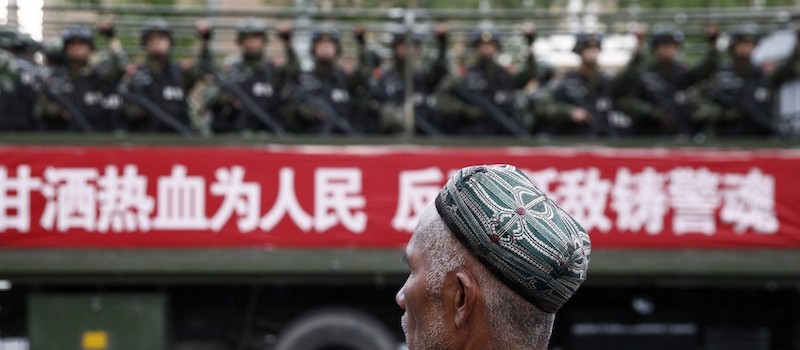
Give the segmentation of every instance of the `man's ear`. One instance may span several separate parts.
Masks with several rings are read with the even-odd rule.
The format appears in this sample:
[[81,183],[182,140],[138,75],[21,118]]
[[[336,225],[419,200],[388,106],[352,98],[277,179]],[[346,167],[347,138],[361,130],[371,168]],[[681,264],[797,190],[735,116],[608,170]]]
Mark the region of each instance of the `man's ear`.
[[464,327],[475,312],[477,303],[482,298],[480,289],[474,276],[469,270],[464,269],[460,269],[455,272],[456,292],[452,301],[454,308],[454,318],[455,326],[459,328]]

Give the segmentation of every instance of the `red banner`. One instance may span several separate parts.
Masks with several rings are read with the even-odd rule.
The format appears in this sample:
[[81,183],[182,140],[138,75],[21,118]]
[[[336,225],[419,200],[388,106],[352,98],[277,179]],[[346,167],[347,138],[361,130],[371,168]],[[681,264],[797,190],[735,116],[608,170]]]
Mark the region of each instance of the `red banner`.
[[590,232],[595,248],[697,248],[800,247],[800,152],[785,150],[748,151],[582,148],[462,148],[361,146],[230,148],[224,147],[0,147],[0,248],[64,247],[157,248],[224,247],[402,247],[407,241],[419,215],[431,202],[453,170],[473,164],[511,163],[522,169],[558,203]]

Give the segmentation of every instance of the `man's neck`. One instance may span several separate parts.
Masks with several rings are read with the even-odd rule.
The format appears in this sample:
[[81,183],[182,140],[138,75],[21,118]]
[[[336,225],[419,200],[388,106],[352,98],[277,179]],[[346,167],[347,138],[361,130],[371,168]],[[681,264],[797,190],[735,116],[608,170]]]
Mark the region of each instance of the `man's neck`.
[[148,58],[148,64],[152,67],[159,69],[163,69],[167,66],[168,62],[168,56],[164,55],[150,55]]
[[593,77],[597,75],[599,70],[599,68],[597,64],[586,63],[582,63],[579,68],[579,70],[580,74],[586,77]]
[[502,333],[511,338],[505,339],[500,336],[487,324],[486,326],[469,329],[460,334],[455,336],[456,341],[454,349],[465,350],[482,350],[491,349],[514,350],[547,350],[549,341],[549,337],[543,337],[539,344],[531,345],[529,340],[519,339],[512,334],[508,333]]
[[263,52],[244,52],[242,56],[246,64],[250,65],[259,64],[263,62],[264,56]]

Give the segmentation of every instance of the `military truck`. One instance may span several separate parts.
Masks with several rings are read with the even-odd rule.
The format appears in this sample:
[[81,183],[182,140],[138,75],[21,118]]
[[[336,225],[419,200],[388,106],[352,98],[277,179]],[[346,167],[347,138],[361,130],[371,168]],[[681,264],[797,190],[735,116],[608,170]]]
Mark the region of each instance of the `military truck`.
[[386,142],[382,139],[249,139],[220,137],[203,139],[61,135],[3,135],[0,156],[0,333],[4,348],[41,350],[58,349],[401,349],[403,338],[394,296],[408,274],[400,256],[419,216],[454,169],[470,164],[511,163],[519,167],[585,226],[594,240],[588,281],[558,315],[551,349],[798,349],[800,342],[800,186],[796,180],[800,157],[796,143],[785,140],[746,140],[697,143],[671,140],[588,141],[584,140],[487,140],[479,145],[465,140]]

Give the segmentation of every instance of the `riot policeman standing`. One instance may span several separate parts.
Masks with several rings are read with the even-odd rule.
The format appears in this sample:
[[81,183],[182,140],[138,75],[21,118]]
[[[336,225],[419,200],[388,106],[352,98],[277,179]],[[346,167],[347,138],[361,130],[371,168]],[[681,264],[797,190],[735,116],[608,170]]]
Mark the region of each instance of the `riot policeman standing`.
[[278,133],[283,133],[283,126],[279,118],[279,93],[283,86],[284,75],[282,70],[277,68],[264,53],[268,39],[267,27],[264,22],[253,18],[245,18],[238,23],[236,29],[236,41],[242,52],[236,61],[224,68],[224,74],[220,76],[208,95],[206,103],[213,114],[211,125],[212,131],[216,133],[249,130],[268,130]]
[[390,45],[392,50],[393,57],[393,64],[381,73],[377,83],[375,94],[380,105],[381,125],[384,132],[396,132],[404,129],[404,104],[407,92],[405,82],[407,67],[413,68],[413,91],[410,92],[414,107],[415,127],[419,133],[431,136],[440,135],[438,123],[432,106],[435,102],[432,94],[441,83],[448,76],[447,50],[447,39],[448,35],[446,27],[438,26],[435,30],[438,52],[435,60],[427,68],[416,67],[415,62],[420,54],[423,36],[417,33],[411,33],[412,48],[406,47],[406,31],[398,31],[393,33]]
[[28,70],[20,66],[28,64],[15,57],[13,50],[18,46],[19,34],[15,27],[7,26],[0,26],[0,131],[24,131],[34,129],[33,108],[37,95],[33,78],[34,70]]
[[511,134],[523,137],[528,135],[519,110],[515,105],[515,97],[516,91],[525,87],[531,79],[540,78],[544,72],[539,70],[531,48],[536,36],[531,26],[525,33],[529,50],[522,70],[512,75],[504,67],[497,63],[496,58],[501,46],[501,38],[498,32],[486,29],[472,32],[469,40],[477,55],[477,61],[467,69],[465,75],[447,83],[439,99],[437,105],[446,132],[451,134],[472,135],[506,135]]
[[171,56],[174,39],[169,23],[162,19],[153,19],[145,22],[141,30],[140,41],[146,52],[146,62],[139,65],[129,77],[126,86],[125,98],[126,102],[125,109],[129,130],[136,132],[180,132],[185,134],[191,132],[187,101],[187,95],[197,81],[205,75],[212,73],[214,69],[210,51],[208,45],[213,33],[211,26],[204,22],[198,22],[196,29],[201,45],[198,61],[192,67],[186,68],[174,61]]
[[630,125],[630,119],[614,109],[615,87],[616,82],[601,72],[598,60],[602,45],[602,38],[599,34],[585,33],[577,36],[573,52],[580,56],[580,64],[577,69],[566,73],[557,84],[550,86],[546,92],[541,94],[535,104],[536,108],[536,115],[540,120],[539,130],[545,133],[564,135],[608,135],[613,136],[624,132]]
[[707,28],[705,34],[708,49],[705,58],[698,64],[690,69],[678,61],[678,53],[684,38],[683,33],[675,27],[661,24],[655,27],[650,37],[649,44],[654,57],[654,62],[646,66],[643,50],[637,50],[629,65],[628,74],[638,77],[633,83],[630,96],[626,97],[620,106],[625,112],[634,117],[636,133],[644,135],[674,134],[691,135],[698,131],[694,115],[698,107],[698,94],[695,88],[697,84],[709,78],[717,68],[719,55],[715,47],[718,35],[718,29],[712,26]]
[[723,136],[746,135],[767,135],[772,133],[773,124],[772,115],[772,108],[773,102],[769,77],[758,67],[751,62],[752,53],[759,40],[760,34],[757,24],[750,23],[738,26],[730,34],[730,40],[728,50],[732,60],[720,68],[709,86],[709,97],[718,107],[708,119],[706,131],[710,133]]
[[116,93],[116,88],[125,71],[125,57],[118,42],[114,43],[113,24],[101,26],[103,34],[109,38],[112,48],[109,52],[108,59],[96,65],[90,65],[91,55],[95,48],[95,43],[92,31],[86,27],[72,27],[63,31],[62,36],[64,64],[53,66],[35,113],[47,130],[73,131],[77,130],[90,131],[110,131],[123,129],[120,111],[122,101]]
[[377,131],[379,118],[361,113],[368,101],[369,91],[369,83],[371,69],[368,65],[363,29],[356,28],[354,32],[359,48],[359,65],[350,75],[336,63],[342,52],[339,32],[331,28],[323,28],[313,31],[311,39],[311,54],[314,60],[313,71],[301,72],[293,79],[287,93],[288,102],[285,113],[290,130],[297,133],[325,134],[340,133],[352,135],[361,132],[369,133]]
[[782,136],[797,138],[800,134],[800,105],[798,102],[800,94],[800,60],[800,25],[795,28],[795,44],[789,57],[771,73],[771,83],[775,94],[776,106],[775,110],[776,128],[777,133]]

